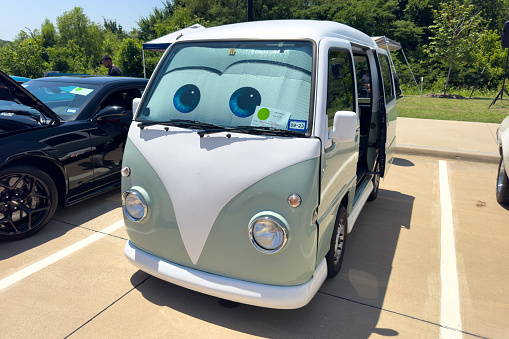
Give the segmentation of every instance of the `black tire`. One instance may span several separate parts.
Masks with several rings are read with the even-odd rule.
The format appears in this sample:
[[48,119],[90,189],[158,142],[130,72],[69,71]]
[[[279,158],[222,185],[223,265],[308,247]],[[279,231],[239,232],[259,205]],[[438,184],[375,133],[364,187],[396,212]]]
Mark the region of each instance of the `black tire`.
[[509,204],[509,180],[507,172],[501,159],[499,164],[498,171],[497,179],[496,194],[497,201],[502,204]]
[[336,276],[339,272],[341,268],[344,255],[346,241],[347,227],[347,214],[346,210],[344,206],[340,206],[334,227],[330,244],[330,249],[326,256],[327,270],[327,277],[332,278]]
[[[379,189],[380,177],[380,175],[379,174],[375,174],[372,179],[373,185],[373,189],[368,198],[368,201],[374,201],[377,197]],[[379,172],[379,168],[377,164],[376,172]]]
[[52,217],[57,207],[58,197],[57,189],[55,184],[49,175],[37,168],[25,166],[18,166],[0,170],[0,240],[18,240],[29,236],[41,230],[49,221]]

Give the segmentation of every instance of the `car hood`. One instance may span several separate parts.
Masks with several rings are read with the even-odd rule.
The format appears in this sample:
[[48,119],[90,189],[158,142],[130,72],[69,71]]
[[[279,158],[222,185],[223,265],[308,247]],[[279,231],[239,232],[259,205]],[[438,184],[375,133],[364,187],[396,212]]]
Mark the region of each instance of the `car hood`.
[[31,107],[35,109],[45,116],[51,120],[50,124],[54,124],[61,121],[60,117],[41,101],[31,93],[20,85],[4,72],[0,71],[0,100],[6,100],[16,102]]

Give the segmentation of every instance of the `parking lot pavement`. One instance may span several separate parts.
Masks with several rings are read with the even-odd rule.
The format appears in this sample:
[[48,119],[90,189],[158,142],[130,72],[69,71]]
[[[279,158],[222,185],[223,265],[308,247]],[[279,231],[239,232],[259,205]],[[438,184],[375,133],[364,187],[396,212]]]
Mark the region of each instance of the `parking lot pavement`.
[[[396,336],[405,338],[472,337],[509,338],[509,276],[507,244],[509,240],[508,218],[509,210],[499,205],[495,199],[496,164],[469,162],[398,154],[388,176],[381,184],[378,199],[366,205],[348,238],[343,267],[338,277],[326,281],[310,304],[298,310],[274,310],[242,305],[230,308],[219,305],[218,299],[182,288],[150,276],[131,266],[124,257],[123,249],[128,235],[122,227],[107,235],[98,233],[121,220],[119,191],[67,208],[58,210],[54,220],[43,230],[32,237],[21,241],[0,244],[0,283],[18,272],[36,265],[49,256],[98,234],[102,237],[0,290],[0,338],[181,337],[242,337],[305,338],[312,337],[357,338]],[[444,202],[444,178],[450,189],[450,225],[453,229],[453,241],[445,247],[443,236],[447,220],[447,206]],[[445,280],[443,267],[449,267],[457,277],[455,289]],[[455,255],[454,266],[444,266],[444,251],[452,248]],[[458,314],[447,314],[447,310],[454,309],[457,302]],[[458,319],[458,325],[448,325]]]

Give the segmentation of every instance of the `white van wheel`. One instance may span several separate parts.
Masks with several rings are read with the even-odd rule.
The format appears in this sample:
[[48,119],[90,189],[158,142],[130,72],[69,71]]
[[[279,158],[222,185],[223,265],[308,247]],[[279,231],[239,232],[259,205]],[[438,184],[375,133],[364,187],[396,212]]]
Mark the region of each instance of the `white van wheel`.
[[347,233],[347,213],[345,207],[341,206],[338,212],[331,239],[330,247],[329,251],[326,256],[326,259],[328,271],[328,278],[332,278],[336,276],[339,272],[341,268],[344,255],[346,235]]

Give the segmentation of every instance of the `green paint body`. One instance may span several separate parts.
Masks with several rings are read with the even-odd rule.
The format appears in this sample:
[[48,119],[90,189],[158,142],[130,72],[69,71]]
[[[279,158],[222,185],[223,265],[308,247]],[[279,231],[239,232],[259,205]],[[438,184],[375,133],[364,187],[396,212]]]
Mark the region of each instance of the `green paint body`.
[[[199,259],[195,266],[188,255],[181,238],[171,199],[160,179],[137,148],[129,140],[126,144],[124,159],[129,159],[124,165],[131,167],[131,176],[122,178],[122,191],[134,188],[144,190],[147,195],[148,215],[143,221],[135,223],[124,217],[129,237],[135,246],[164,260],[211,273],[232,278],[259,283],[275,285],[300,285],[310,280],[317,264],[317,226],[312,221],[314,211],[318,204],[318,190],[320,163],[319,157],[295,164],[268,176],[240,192],[225,205],[216,218]],[[277,253],[267,254],[258,251],[251,242],[249,235],[249,222],[254,215],[264,211],[275,213],[285,219],[288,225],[289,238],[285,247]],[[293,209],[288,203],[288,197],[293,193],[298,193],[302,198],[302,205]]]

